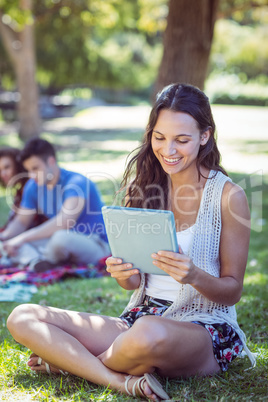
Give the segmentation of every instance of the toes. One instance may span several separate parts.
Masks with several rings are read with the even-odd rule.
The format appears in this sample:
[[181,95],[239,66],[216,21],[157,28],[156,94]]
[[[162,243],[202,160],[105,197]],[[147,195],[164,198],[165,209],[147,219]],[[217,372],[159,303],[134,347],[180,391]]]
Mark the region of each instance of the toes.
[[158,401],[158,397],[154,394],[153,393],[151,389],[146,382],[143,386],[143,391],[147,398],[154,401]]
[[38,363],[39,356],[38,356],[35,354],[31,354],[29,359],[27,363],[29,367],[30,366],[31,367],[36,366],[40,363]]
[[67,371],[65,371],[61,370],[56,367],[52,366],[45,362],[42,358],[37,355],[33,353],[32,353],[27,363],[27,364],[30,368],[32,371],[48,373],[48,374],[53,373],[58,374],[60,373],[65,376],[69,374]]
[[133,377],[133,382],[131,382],[130,387],[133,390],[134,383],[136,385],[135,390],[136,395],[141,396],[139,397],[144,397],[144,396],[150,400],[152,400],[157,401],[158,399],[156,395],[155,395],[146,381],[145,378],[140,379],[140,380],[138,383],[139,378],[137,377]]
[[50,373],[50,369],[48,364],[42,360],[42,358],[37,355],[33,353],[34,354],[31,354],[30,358],[27,363],[31,370],[36,371],[45,372]]

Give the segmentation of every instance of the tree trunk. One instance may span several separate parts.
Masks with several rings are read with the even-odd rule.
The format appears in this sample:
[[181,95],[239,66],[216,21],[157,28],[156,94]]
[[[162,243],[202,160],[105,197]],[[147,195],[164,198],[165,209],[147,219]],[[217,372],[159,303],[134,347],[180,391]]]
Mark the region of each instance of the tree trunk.
[[170,0],[169,7],[169,13],[167,19],[167,26],[164,34],[163,43],[164,50],[156,84],[156,93],[165,86],[172,83],[179,82],[189,83],[203,89],[206,76],[213,35],[214,27],[219,0]]
[[[20,96],[17,109],[20,126],[19,131],[19,135],[22,140],[26,140],[35,136],[38,136],[40,132],[40,123],[38,101],[39,97],[38,92],[38,87],[35,79],[36,69],[36,65],[34,39],[34,29],[33,24],[26,24],[21,32],[15,32],[8,26],[3,23],[0,18],[0,31],[2,35],[4,45],[12,63],[16,76],[17,86]],[[32,0],[20,0],[20,8],[26,10],[32,10]]]

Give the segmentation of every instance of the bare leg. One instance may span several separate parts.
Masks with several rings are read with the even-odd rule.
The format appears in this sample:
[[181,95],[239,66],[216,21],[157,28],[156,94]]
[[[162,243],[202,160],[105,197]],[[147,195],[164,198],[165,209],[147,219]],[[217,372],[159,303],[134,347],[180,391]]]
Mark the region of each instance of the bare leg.
[[116,338],[111,347],[99,356],[103,363],[111,369],[124,371],[134,375],[140,375],[145,372],[151,373],[156,369],[161,375],[171,377],[181,376],[186,377],[194,375],[206,375],[213,374],[219,371],[219,366],[214,357],[211,338],[206,329],[199,325],[185,322],[179,322],[161,317],[153,316],[145,316],[138,319],[130,330],[121,334]]
[[[120,319],[116,318],[88,314],[29,304],[30,305],[20,305],[13,311],[8,319],[8,328],[16,341],[24,345],[50,364],[61,369],[100,385],[109,386],[116,389],[121,392],[125,392],[124,384],[125,382],[125,372],[117,372],[105,366],[97,356],[107,350],[119,335],[128,330],[128,328]],[[156,398],[146,383],[144,389],[145,393],[152,399]],[[131,379],[128,389],[131,389],[132,385],[136,379]]]

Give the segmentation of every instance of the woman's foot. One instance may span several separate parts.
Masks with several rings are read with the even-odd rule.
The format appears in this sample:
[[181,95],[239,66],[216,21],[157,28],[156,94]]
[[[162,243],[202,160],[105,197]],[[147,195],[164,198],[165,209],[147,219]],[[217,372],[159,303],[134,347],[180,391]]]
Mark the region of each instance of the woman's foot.
[[[169,399],[168,395],[166,394],[161,385],[154,377],[152,374],[145,373],[143,377],[133,376],[130,375],[125,377],[124,392],[134,397],[139,396],[137,397],[147,398],[150,400],[157,401],[163,399]],[[69,373],[47,363],[36,354],[32,353],[27,363],[31,370],[38,372],[51,374],[51,373],[67,375]]]
[[169,396],[166,394],[161,385],[152,374],[145,373],[143,377],[139,377],[128,375],[130,376],[125,377],[125,390],[127,394],[135,397],[137,396],[150,399],[156,401],[169,399]]
[[51,374],[49,373],[51,373],[67,375],[69,373],[67,372],[66,372],[57,368],[57,367],[50,365],[47,363],[37,355],[33,353],[30,356],[30,358],[27,363],[31,370],[38,372]]

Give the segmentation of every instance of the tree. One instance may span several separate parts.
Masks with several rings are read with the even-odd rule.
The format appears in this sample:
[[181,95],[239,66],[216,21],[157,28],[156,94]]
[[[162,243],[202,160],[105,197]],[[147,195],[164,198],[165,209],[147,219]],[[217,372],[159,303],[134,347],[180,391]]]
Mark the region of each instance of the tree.
[[262,12],[262,10],[267,10],[267,0],[169,0],[169,11],[167,19],[167,25],[164,33],[163,42],[163,54],[155,87],[156,92],[168,84],[174,82],[187,82],[197,86],[203,89],[207,74],[209,59],[213,37],[215,21],[219,18],[231,18],[243,24],[254,23],[259,23],[261,18],[261,14],[268,15]]
[[[0,10],[0,31],[6,51],[9,57],[15,72],[18,91],[20,95],[18,103],[18,118],[20,123],[19,132],[20,139],[26,140],[39,134],[40,130],[40,125],[38,103],[38,87],[35,78],[36,66],[34,40],[34,25],[32,17],[32,0],[19,0],[18,7],[13,2],[9,3],[11,14],[6,14]],[[14,14],[20,12],[21,23],[12,18],[12,10]]]
[[213,36],[214,25],[216,20],[219,0],[170,0],[169,5],[169,11],[167,19],[167,26],[164,33],[163,42],[164,51],[156,83],[156,91],[173,82],[186,82],[197,86],[202,89],[205,81]]
[[138,89],[150,85],[156,74],[157,65],[152,69],[152,61],[155,57],[155,53],[161,49],[161,43],[158,39],[158,48],[153,44],[149,44],[146,38],[146,33],[137,29],[137,22],[139,18],[139,5],[137,1],[129,0],[108,0],[101,2],[97,0],[90,0],[70,1],[66,0],[56,3],[61,7],[55,13],[55,9],[50,9],[42,2],[37,3],[34,10],[36,25],[37,54],[38,66],[38,79],[41,84],[54,91],[59,91],[66,86],[85,85],[114,89]]
[[[35,60],[34,37],[37,44],[36,50],[37,68],[37,79],[41,89],[57,92],[67,86],[84,85],[117,89],[139,89],[150,86],[156,74],[158,61],[161,45],[159,38],[156,45],[148,42],[144,31],[140,32],[136,26],[140,13],[140,6],[138,1],[128,0],[106,0],[102,2],[98,0],[44,0],[40,2],[33,2],[29,0],[0,0],[0,37],[11,62],[0,63],[2,82],[12,82],[15,74],[18,91],[21,97],[19,105],[20,134],[21,138],[26,139],[38,133],[39,123],[37,118],[38,108],[38,100],[34,101],[32,94],[37,94],[37,87],[35,79]],[[25,68],[29,74],[25,76]],[[152,59],[155,63],[152,69]],[[164,0],[154,0],[160,2]]]

